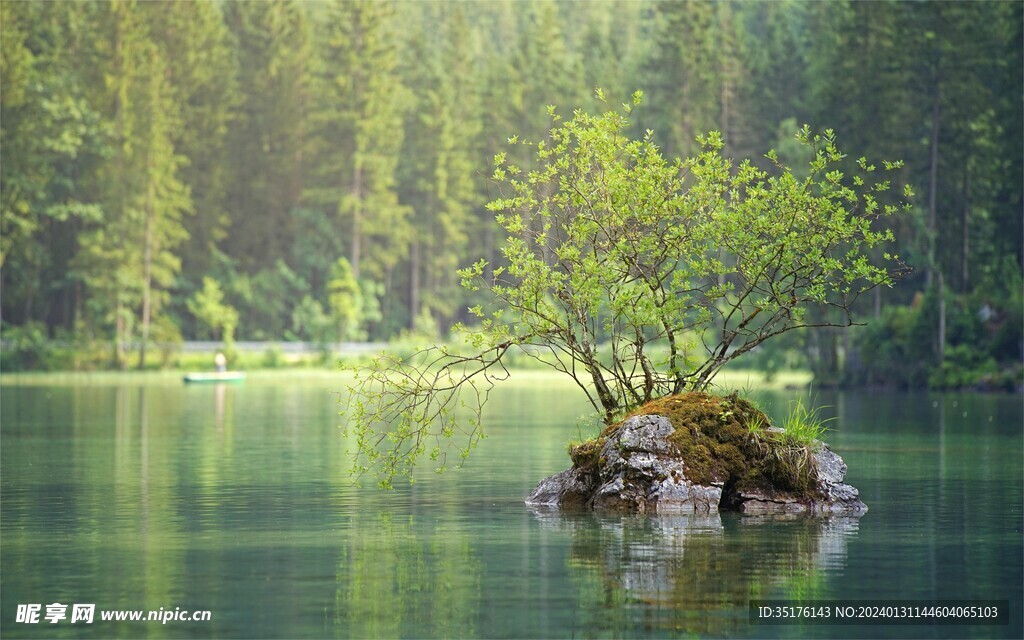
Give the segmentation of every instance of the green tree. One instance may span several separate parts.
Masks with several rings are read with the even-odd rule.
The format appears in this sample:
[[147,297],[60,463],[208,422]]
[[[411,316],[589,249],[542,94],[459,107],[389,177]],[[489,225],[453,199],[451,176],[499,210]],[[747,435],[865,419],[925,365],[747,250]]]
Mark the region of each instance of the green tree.
[[75,259],[75,266],[87,287],[100,294],[97,302],[114,325],[115,360],[119,365],[125,365],[124,346],[134,327],[138,328],[139,347],[138,366],[144,367],[152,318],[165,300],[180,268],[180,258],[173,251],[189,236],[182,220],[192,207],[189,189],[177,176],[185,160],[174,148],[172,136],[181,123],[167,75],[166,57],[151,35],[149,10],[157,5],[114,2],[107,4],[104,23],[111,36],[102,59],[108,70],[105,87],[115,137],[113,157],[100,168],[97,178],[105,215],[103,221],[80,236],[81,249]]
[[229,291],[232,299],[242,311],[242,327],[249,339],[264,340],[272,340],[284,335],[291,322],[293,308],[302,298],[309,294],[308,283],[304,280],[281,258],[275,262],[261,269],[252,275],[233,275],[229,280],[231,284]]
[[[897,180],[921,185],[925,195],[915,217],[905,219],[899,233],[909,260],[923,276],[907,284],[910,289],[896,295],[908,302],[918,288],[936,292],[937,310],[932,338],[932,362],[942,362],[948,341],[946,305],[951,293],[969,294],[976,277],[992,283],[985,275],[999,272],[1000,260],[987,250],[996,245],[1019,255],[1019,234],[1005,233],[1020,226],[1019,208],[991,197],[1002,185],[1013,184],[1012,192],[1019,193],[1019,180],[1010,178],[1009,165],[1019,157],[1019,135],[1015,138],[1016,152],[1005,155],[998,140],[1014,139],[1006,133],[1020,130],[1019,97],[1014,115],[1007,108],[1022,81],[1009,70],[1020,62],[1019,27],[1013,17],[1012,3],[848,3],[814,6],[809,18],[813,33],[822,35],[812,42],[811,93],[818,112],[812,119],[834,122],[841,136],[859,149],[871,149],[880,155],[907,158],[907,165]],[[875,297],[875,315],[881,314],[881,296]]]
[[449,327],[462,299],[454,269],[464,261],[471,233],[476,232],[476,206],[481,199],[474,181],[474,171],[479,153],[479,98],[471,35],[461,7],[456,4],[426,5],[420,26],[412,37],[406,83],[418,100],[406,119],[406,151],[399,166],[403,200],[413,212],[411,221],[415,230],[409,248],[409,328],[413,333],[424,328],[416,326],[418,315],[433,315],[439,324]]
[[175,104],[179,111],[179,126],[171,134],[175,149],[188,161],[178,170],[181,181],[189,187],[194,211],[188,225],[190,237],[181,247],[182,277],[188,290],[215,266],[215,257],[226,237],[234,208],[228,198],[229,183],[233,161],[228,155],[228,132],[235,118],[240,99],[237,63],[230,33],[215,2],[160,2],[149,5],[151,30],[165,54],[166,70]]
[[[494,178],[507,194],[489,205],[508,236],[503,252],[508,264],[488,277],[483,260],[460,272],[465,286],[486,290],[494,304],[473,309],[481,324],[468,335],[477,355],[457,356],[442,350],[426,352],[427,362],[410,366],[399,360],[383,358],[356,376],[350,420],[363,458],[358,470],[374,469],[386,484],[397,473],[408,473],[422,452],[440,458],[449,439],[461,428],[466,440],[465,456],[480,436],[480,413],[489,383],[506,374],[502,358],[514,347],[572,378],[610,424],[622,411],[668,394],[705,389],[723,366],[777,335],[818,324],[852,325],[855,298],[877,286],[891,284],[896,263],[888,255],[881,266],[872,265],[866,252],[892,235],[871,230],[874,219],[897,213],[897,207],[880,205],[876,195],[889,190],[889,181],[867,182],[875,168],[862,159],[859,174],[848,176],[836,168],[843,157],[830,132],[814,137],[806,127],[798,135],[815,153],[806,179],[798,179],[780,163],[770,172],[724,158],[720,134],[697,138],[704,151],[689,160],[665,161],[649,132],[640,141],[627,138],[628,117],[616,111],[593,117],[581,111],[563,123],[555,113],[549,142],[536,142],[531,170],[522,169],[497,156]],[[454,420],[461,389],[476,388],[475,418]],[[809,320],[809,309],[826,306],[841,311],[841,320],[819,323]]]
[[227,234],[220,246],[242,273],[250,275],[289,257],[296,233],[292,212],[298,206],[304,188],[310,102],[309,62],[311,51],[308,19],[301,4],[288,0],[275,2],[231,2],[223,4],[224,20],[234,42],[234,54],[237,60],[237,83],[240,93],[227,138],[227,151],[231,166],[227,190],[230,224]]
[[81,76],[83,43],[93,25],[95,11],[90,6],[73,3],[49,6],[31,2],[9,2],[0,6],[0,220],[0,272],[3,280],[2,317],[17,324],[58,318],[70,327],[81,297],[67,271],[67,264],[75,249],[74,235],[84,222],[98,220],[102,213],[94,195],[85,187],[100,157],[105,153],[109,130],[91,101]]
[[640,120],[646,127],[657,131],[667,154],[686,155],[696,151],[692,136],[692,131],[706,131],[716,128],[721,114],[721,87],[717,72],[720,67],[716,60],[717,43],[714,35],[717,29],[716,4],[708,2],[687,1],[654,4],[651,51],[644,69],[647,80],[644,90],[651,99],[651,110]]
[[580,87],[574,73],[578,68],[574,54],[568,46],[562,18],[559,14],[558,5],[554,0],[535,0],[527,5],[528,9],[520,13],[519,35],[518,47],[514,54],[515,65],[523,76],[522,108],[516,130],[522,139],[537,140],[546,134],[548,126],[545,110],[547,104],[563,104],[579,98],[579,94],[589,94],[593,89]]
[[401,125],[405,94],[397,73],[396,45],[392,25],[395,9],[391,2],[358,1],[332,2],[326,9],[319,43],[318,100],[313,120],[321,144],[314,152],[317,162],[316,185],[305,194],[308,202],[331,208],[339,221],[339,230],[349,238],[348,258],[356,278],[371,277],[383,282],[405,252],[408,241],[407,208],[399,204],[395,187],[395,172],[402,141]]
[[[740,20],[746,37],[742,38],[739,54],[742,58],[742,67],[747,70],[741,90],[745,112],[744,121],[740,124],[749,140],[749,147],[756,152],[768,148],[774,148],[782,155],[779,140],[790,140],[795,127],[784,122],[808,122],[813,116],[809,105],[817,103],[808,96],[811,78],[808,69],[817,69],[822,58],[831,60],[832,52],[827,50],[818,52],[812,57],[809,51],[813,32],[807,29],[809,12],[817,6],[798,0],[781,0],[777,2],[736,3],[736,19]],[[851,137],[855,133],[846,130],[835,121],[831,121],[839,135],[856,147],[857,141]],[[833,83],[843,82],[849,76],[831,77]],[[827,48],[823,36],[822,49]]]
[[399,77],[394,3],[359,1],[355,2],[333,2],[324,7],[319,22],[315,76],[317,101],[311,119],[316,144],[311,151],[315,167],[303,199],[307,207],[319,209],[345,243],[345,253],[356,280],[382,283],[387,300],[397,295],[392,289],[397,265],[405,258],[410,238],[409,208],[399,202],[396,181],[397,166],[403,143],[402,117],[409,100]]
[[[315,319],[313,301],[329,316],[328,283],[337,256],[346,256],[357,275],[365,307],[361,330],[378,339],[467,319],[465,307],[486,303],[485,291],[460,290],[452,266],[484,257],[488,271],[509,265],[500,250],[507,234],[483,207],[488,188],[475,170],[499,152],[521,167],[533,163],[529,145],[505,146],[509,136],[536,142],[548,139],[547,101],[594,108],[593,85],[600,84],[616,99],[639,87],[652,99],[628,132],[634,138],[650,127],[666,156],[699,154],[693,131],[721,130],[726,154],[772,170],[764,151],[773,146],[798,179],[805,178],[791,122],[833,127],[845,147],[858,150],[837,166],[852,174],[857,156],[904,158],[907,163],[892,176],[894,190],[911,183],[923,191],[914,215],[875,219],[873,231],[892,230],[900,243],[873,247],[873,261],[898,251],[916,271],[890,290],[879,286],[859,301],[858,313],[896,319],[911,312],[886,310],[925,295],[935,309],[917,317],[931,320],[932,366],[992,342],[1014,343],[1003,327],[1019,314],[1005,273],[1024,264],[1022,197],[1022,4],[1018,2],[708,2],[501,0],[485,3],[415,2],[12,2],[0,3],[0,313],[6,328],[31,325],[49,338],[73,331],[83,339],[113,337],[121,365],[125,346],[146,334],[195,333],[185,302],[211,273],[240,312],[238,335],[276,340],[296,330],[294,310]],[[795,333],[820,381],[837,378],[840,365],[860,362],[846,332],[826,330]],[[979,334],[955,329],[970,310],[994,314]],[[841,322],[842,312],[812,307],[808,322]],[[531,212],[525,231],[539,234],[544,220]],[[880,204],[894,204],[898,197],[879,194]]]
[[352,341],[361,339],[365,337],[361,329],[363,318],[363,295],[359,283],[351,266],[345,258],[339,258],[335,264],[327,287],[329,304],[331,315],[337,328],[337,340],[342,341]]
[[199,322],[201,326],[206,327],[224,342],[225,350],[229,351],[233,350],[235,331],[238,325],[239,317],[237,310],[225,302],[224,295],[219,283],[211,277],[204,277],[202,287],[187,301],[187,308]]
[[574,60],[579,68],[577,74],[582,78],[578,88],[582,95],[572,96],[587,108],[600,108],[599,101],[594,100],[594,89],[601,86],[609,96],[627,96],[642,84],[639,70],[648,51],[644,16],[649,13],[650,3],[615,0],[595,0],[591,2],[571,5],[571,20],[580,27],[568,30],[569,47],[574,53]]
[[317,344],[322,353],[328,350],[327,345],[335,336],[337,326],[331,317],[326,314],[320,302],[310,296],[305,296],[292,313],[292,327],[293,335],[298,339],[310,340]]

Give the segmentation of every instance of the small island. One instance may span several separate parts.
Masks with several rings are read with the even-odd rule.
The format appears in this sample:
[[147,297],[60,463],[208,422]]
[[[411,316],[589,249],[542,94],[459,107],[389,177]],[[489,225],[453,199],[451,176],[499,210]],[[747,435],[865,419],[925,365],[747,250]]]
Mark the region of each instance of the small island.
[[527,504],[647,513],[714,513],[722,509],[756,514],[791,513],[859,515],[867,511],[856,488],[843,483],[847,465],[820,440],[810,440],[770,425],[768,417],[751,403],[735,394],[723,397],[697,392],[659,398],[641,407],[624,420],[606,428],[598,437],[569,447],[573,467],[541,481],[527,500]]
[[[729,157],[719,132],[696,137],[702,151],[686,159],[665,159],[651,137],[631,138],[629,115],[643,100],[639,91],[624,108],[593,116],[579,109],[565,121],[553,110],[549,140],[535,143],[510,138],[510,145],[525,147],[533,159],[525,169],[504,153],[496,155],[492,177],[503,196],[487,205],[506,234],[499,264],[482,259],[458,272],[463,286],[482,301],[466,311],[471,323],[455,327],[468,352],[437,345],[403,357],[385,354],[351,371],[346,427],[356,442],[353,472],[374,474],[387,487],[396,475],[410,477],[419,460],[428,459],[435,471],[446,469],[453,439],[458,441],[458,465],[483,438],[483,410],[491,389],[525,358],[570,377],[598,414],[604,429],[595,439],[571,447],[572,469],[540,483],[530,503],[641,511],[734,509],[739,511],[859,513],[866,510],[855,489],[842,483],[846,465],[820,441],[824,430],[814,410],[798,405],[779,430],[745,398],[708,395],[715,378],[726,366],[782,334],[813,328],[854,326],[860,295],[890,285],[907,271],[897,255],[879,250],[894,238],[877,220],[904,215],[910,207],[863,158],[849,174],[831,129],[817,135],[806,125],[795,136],[814,159],[797,173],[769,152],[765,168]],[[884,172],[899,170],[900,162],[885,162]]]

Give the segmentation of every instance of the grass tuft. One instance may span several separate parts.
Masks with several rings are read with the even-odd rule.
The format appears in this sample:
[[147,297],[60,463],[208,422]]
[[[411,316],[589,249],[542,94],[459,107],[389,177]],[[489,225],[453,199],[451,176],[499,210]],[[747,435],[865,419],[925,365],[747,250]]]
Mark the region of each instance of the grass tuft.
[[822,419],[820,415],[822,407],[810,407],[804,404],[802,399],[798,399],[792,403],[790,412],[785,419],[782,426],[786,436],[793,444],[805,446],[812,446],[823,440],[824,434],[829,430],[826,425],[835,418]]

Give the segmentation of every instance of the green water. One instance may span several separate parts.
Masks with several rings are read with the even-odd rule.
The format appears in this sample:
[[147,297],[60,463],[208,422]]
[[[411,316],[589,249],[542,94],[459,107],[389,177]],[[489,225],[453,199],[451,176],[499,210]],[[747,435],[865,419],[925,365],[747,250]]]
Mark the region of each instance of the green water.
[[[221,638],[414,637],[1021,637],[1024,570],[1022,404],[1020,396],[864,394],[819,394],[817,399],[835,419],[829,439],[850,466],[847,480],[858,487],[871,510],[861,519],[754,519],[731,515],[675,518],[568,515],[529,509],[522,500],[540,478],[568,466],[564,443],[579,436],[576,424],[587,409],[570,385],[550,377],[520,374],[494,394],[488,421],[489,434],[463,469],[388,492],[351,486],[333,391],[343,384],[328,377],[253,377],[241,386],[187,386],[169,377],[5,378],[0,386],[0,545],[0,637],[217,637]],[[994,599],[1010,601],[1010,624],[1001,626],[750,626],[747,616],[750,599]],[[210,610],[206,622],[102,622],[99,610],[171,610]],[[96,603],[95,622],[46,621],[46,604]],[[17,623],[18,604],[42,604],[41,623]],[[778,416],[792,395],[763,393],[760,398]]]

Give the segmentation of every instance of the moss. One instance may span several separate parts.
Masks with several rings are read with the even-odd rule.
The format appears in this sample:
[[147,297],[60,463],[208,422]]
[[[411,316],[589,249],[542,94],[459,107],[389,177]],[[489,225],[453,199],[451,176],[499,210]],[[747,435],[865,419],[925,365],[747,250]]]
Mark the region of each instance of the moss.
[[[815,496],[817,489],[816,467],[811,452],[807,446],[797,444],[782,434],[763,428],[770,423],[768,417],[748,401],[735,394],[723,397],[698,392],[662,397],[648,403],[631,412],[627,417],[643,415],[662,415],[669,419],[675,430],[668,440],[674,444],[686,466],[688,479],[697,484],[720,484],[730,488],[729,493],[751,490],[769,494],[781,492],[809,498]],[[577,467],[591,469],[597,467],[601,444],[623,424],[608,426],[598,438],[572,447],[570,453]]]
[[604,437],[599,437],[576,444],[571,444],[569,448],[569,453],[575,467],[588,472],[596,471],[600,461],[600,453],[605,441]]

